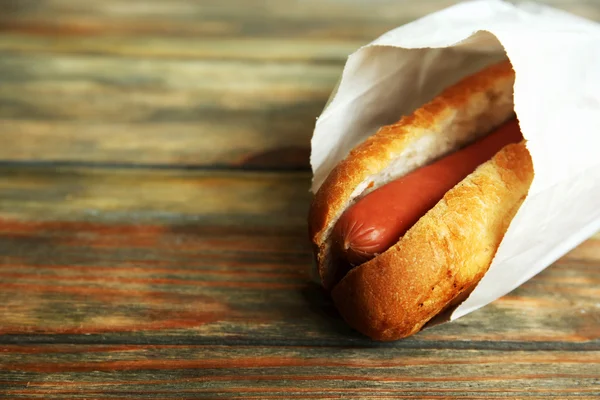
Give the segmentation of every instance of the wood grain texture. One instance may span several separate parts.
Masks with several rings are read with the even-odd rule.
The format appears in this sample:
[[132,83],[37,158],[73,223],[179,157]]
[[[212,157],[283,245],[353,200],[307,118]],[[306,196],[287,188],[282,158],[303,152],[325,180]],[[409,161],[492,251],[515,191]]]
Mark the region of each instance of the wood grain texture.
[[72,221],[93,221],[112,223],[128,223],[166,221],[178,221],[199,226],[210,224],[245,227],[274,226],[281,228],[292,227],[304,229],[310,196],[308,190],[310,175],[305,172],[290,172],[284,173],[268,172],[188,171],[177,169],[61,168],[0,166],[0,191],[2,200],[0,204],[0,217],[25,221],[29,220]]
[[[370,40],[383,32],[456,3],[451,0],[428,0],[420,3],[407,0],[372,0],[368,2],[348,0],[320,0],[287,1],[267,0],[148,0],[133,2],[125,0],[106,0],[102,2],[76,2],[72,0],[24,0],[2,2],[2,25],[6,31],[21,31],[46,34],[53,33],[68,35],[93,35],[102,34],[125,35],[195,36],[204,37],[263,37],[354,38]],[[544,0],[539,2],[549,4],[592,19],[599,19],[597,5],[592,1]]]
[[[0,160],[107,163],[159,165],[172,164],[199,166],[218,165],[239,168],[308,169],[309,140],[315,122],[338,78],[347,55],[388,30],[451,4],[452,0],[432,0],[421,2],[389,0],[363,1],[240,1],[166,0],[79,2],[71,0],[0,1],[0,139],[10,137],[0,148]],[[554,0],[546,2],[592,19],[600,19],[600,9],[592,3]]]
[[[498,351],[482,351],[474,353],[444,349],[425,350],[388,349],[383,359],[377,349],[311,348],[286,347],[258,349],[244,346],[142,346],[112,345],[80,346],[58,345],[10,346],[0,347],[8,356],[12,370],[5,375],[6,393],[16,398],[21,396],[63,398],[103,395],[112,398],[129,398],[127,393],[135,393],[136,398],[345,398],[446,398],[450,396],[463,399],[486,398],[505,395],[515,398],[592,398],[600,394],[596,379],[600,351],[587,352],[576,357],[566,351],[517,351],[511,354],[518,357],[519,362]],[[69,380],[74,376],[78,378],[77,384]]]
[[10,55],[0,58],[0,134],[18,139],[4,142],[0,154],[2,160],[47,160],[125,163],[253,166],[307,168],[308,139],[318,115],[339,72],[339,68],[326,65],[307,67],[302,64],[247,64],[225,61],[216,62],[169,60],[127,60],[117,57],[50,56],[40,55]]
[[451,4],[452,0],[435,0],[417,4],[410,1],[377,0],[366,3],[360,1],[312,0],[297,1],[225,0],[177,0],[173,1],[151,0],[133,3],[126,0],[110,0],[99,3],[84,4],[70,0],[15,1],[5,4],[1,20],[5,30],[73,35],[111,34],[116,35],[145,35],[215,37],[266,37],[351,38],[370,39],[394,27]]
[[[600,397],[600,232],[519,288],[486,307],[452,323],[432,327],[408,339],[392,343],[374,343],[350,329],[339,317],[328,297],[311,280],[308,271],[312,262],[305,219],[309,204],[308,147],[313,126],[350,52],[391,28],[451,4],[452,0],[376,0],[372,1],[336,0],[102,0],[0,0],[0,398],[80,399],[315,398],[463,398],[591,399]],[[550,0],[551,4],[600,21],[600,9],[595,2]]]
[[0,172],[5,178],[0,186],[0,369],[0,383],[9,397],[72,398],[107,396],[114,398],[279,398],[388,397],[435,398],[483,398],[499,395],[534,398],[592,398],[600,394],[600,235],[596,235],[520,288],[481,310],[452,323],[431,328],[397,343],[374,343],[349,329],[334,310],[329,299],[311,282],[307,272],[311,259],[303,221],[296,218],[308,204],[307,173],[211,173],[192,171],[150,171],[134,169],[2,168]]

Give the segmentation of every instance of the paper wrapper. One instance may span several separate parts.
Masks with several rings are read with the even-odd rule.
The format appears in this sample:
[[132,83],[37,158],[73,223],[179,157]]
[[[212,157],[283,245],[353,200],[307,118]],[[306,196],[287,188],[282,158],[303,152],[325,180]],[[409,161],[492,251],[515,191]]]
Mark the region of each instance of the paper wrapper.
[[485,66],[508,57],[516,73],[514,92],[515,110],[532,157],[535,175],[529,194],[511,224],[488,272],[466,301],[446,315],[446,319],[456,319],[486,305],[522,284],[600,229],[600,25],[555,9],[532,3],[512,4],[493,0],[461,3],[388,32],[348,57],[340,82],[323,113],[318,119],[312,140],[311,163],[314,175],[312,191],[316,192],[332,168],[355,146],[382,126],[395,122],[431,99],[449,85]]

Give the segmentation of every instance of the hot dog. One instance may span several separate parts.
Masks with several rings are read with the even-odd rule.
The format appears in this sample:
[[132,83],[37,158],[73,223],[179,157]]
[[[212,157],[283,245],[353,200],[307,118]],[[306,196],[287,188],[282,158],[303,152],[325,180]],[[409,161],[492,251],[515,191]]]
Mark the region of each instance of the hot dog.
[[411,114],[403,117],[395,124],[385,126],[351,151],[330,173],[315,195],[309,213],[309,232],[322,285],[329,291],[343,318],[354,328],[376,340],[395,340],[418,332],[430,319],[467,296],[487,271],[505,232],[526,196],[533,177],[533,166],[515,118],[512,92],[514,73],[509,61],[488,67],[460,81]]
[[509,143],[517,143],[523,139],[516,119],[511,119],[494,132],[472,144],[433,163],[418,169],[369,193],[346,210],[335,225],[332,240],[339,255],[354,266],[359,265],[382,253],[398,241],[400,237],[442,198],[444,194]]

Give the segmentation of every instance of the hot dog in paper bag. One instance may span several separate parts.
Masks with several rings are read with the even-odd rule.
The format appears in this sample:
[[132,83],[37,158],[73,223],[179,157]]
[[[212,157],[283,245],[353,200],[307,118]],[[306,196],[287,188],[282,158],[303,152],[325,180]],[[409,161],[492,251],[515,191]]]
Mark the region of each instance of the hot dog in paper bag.
[[506,294],[600,229],[600,27],[594,23],[551,8],[529,3],[516,6],[499,1],[476,1],[459,4],[389,32],[350,56],[334,96],[318,120],[312,140],[313,198],[308,220],[318,275],[346,322],[361,332],[377,340],[395,340],[415,333],[432,321],[458,318]]

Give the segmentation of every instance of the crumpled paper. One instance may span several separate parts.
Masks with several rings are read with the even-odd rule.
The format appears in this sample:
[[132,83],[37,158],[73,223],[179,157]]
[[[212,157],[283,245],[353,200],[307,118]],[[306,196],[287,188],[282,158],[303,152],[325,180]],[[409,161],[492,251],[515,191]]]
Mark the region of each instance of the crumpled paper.
[[313,171],[312,191],[316,192],[332,168],[355,146],[383,125],[392,123],[430,100],[444,88],[483,67],[508,57],[516,73],[514,90],[515,110],[532,157],[535,174],[528,196],[512,222],[487,273],[466,301],[449,313],[447,319],[453,320],[484,306],[519,286],[600,229],[600,25],[596,23],[547,6],[531,3],[512,4],[498,0],[480,0],[460,3],[388,32],[349,56],[340,81],[322,115],[318,118],[312,140],[311,164]]

